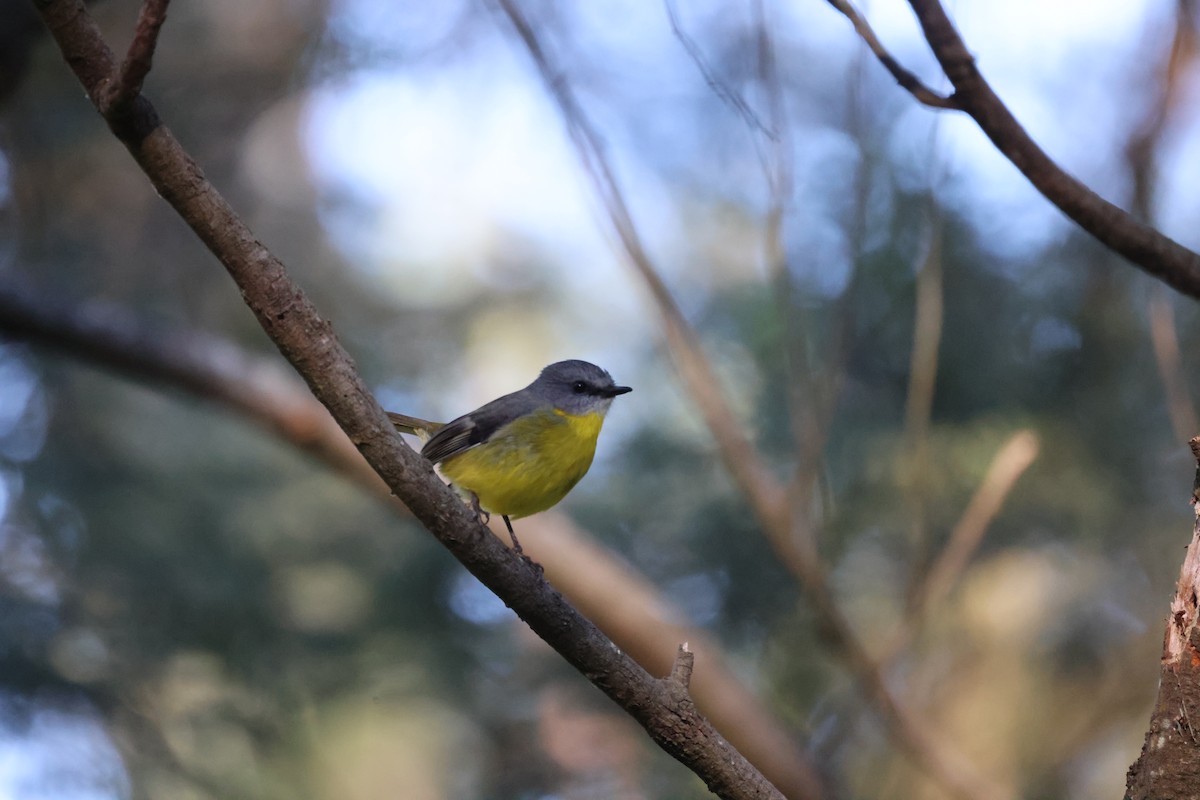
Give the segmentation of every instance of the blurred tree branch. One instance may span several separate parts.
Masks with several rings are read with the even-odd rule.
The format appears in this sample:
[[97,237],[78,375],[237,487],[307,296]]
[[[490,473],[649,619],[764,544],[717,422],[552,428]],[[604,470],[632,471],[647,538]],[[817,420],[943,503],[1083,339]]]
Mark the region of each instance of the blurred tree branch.
[[886,682],[879,667],[853,629],[834,596],[811,536],[806,542],[797,536],[787,491],[763,461],[737,421],[693,329],[682,314],[643,245],[598,134],[533,27],[513,0],[496,1],[522,42],[558,108],[582,164],[635,271],[645,282],[663,325],[667,347],[687,385],[688,395],[696,402],[726,466],[747,499],[763,531],[785,565],[793,572],[834,652],[842,658],[896,745],[929,775],[956,797],[981,799],[1010,796],[947,743],[932,733],[921,717],[899,701]]
[[672,31],[715,95],[735,110],[751,130],[759,132],[768,139],[777,139],[779,135],[778,129],[766,125],[742,95],[716,74],[696,42],[685,30],[679,16],[674,0],[665,0],[664,4]]
[[[804,311],[788,259],[785,225],[795,191],[794,143],[786,113],[785,94],[765,4],[760,0],[753,2],[758,79],[766,99],[768,118],[775,135],[762,145],[761,161],[769,198],[763,225],[763,252],[768,274],[776,290],[775,299],[782,326],[782,350],[788,387],[787,405],[797,457],[795,468],[784,489],[792,529],[789,537],[812,558],[817,558],[819,532],[814,524],[814,495],[824,463],[823,456],[841,376],[841,360],[834,348],[824,365],[808,351],[803,323]],[[822,382],[818,372],[823,365],[827,370]],[[838,310],[844,312],[849,305],[842,305]],[[838,348],[842,341],[835,341],[833,347]]]
[[517,613],[538,635],[639,722],[662,748],[694,771],[719,796],[734,798],[782,797],[699,713],[688,696],[679,694],[674,683],[652,677],[551,588],[532,563],[510,552],[435,475],[431,466],[400,439],[356,371],[353,362],[325,320],[289,276],[283,264],[264,247],[208,181],[140,92],[120,106],[118,114],[105,102],[111,82],[120,76],[119,66],[96,25],[80,0],[38,0],[36,7],[92,102],[155,186],[229,272],[262,327],[371,466],[430,532],[472,573]]
[[880,649],[878,658],[883,663],[889,662],[906,648],[922,625],[928,612],[947,597],[982,542],[984,536],[1017,482],[1037,457],[1040,447],[1039,437],[1032,430],[1022,429],[1011,435],[994,455],[983,478],[948,537],[941,551],[918,577],[912,588],[903,622]]
[[913,73],[901,65],[883,45],[868,22],[848,0],[827,0],[833,7],[849,19],[856,32],[880,62],[900,85],[921,103],[933,108],[948,109],[960,109],[957,97],[942,95],[925,84]]
[[[1133,215],[1150,224],[1154,219],[1153,197],[1156,185],[1157,152],[1164,130],[1181,100],[1184,83],[1181,77],[1189,66],[1195,63],[1198,54],[1196,4],[1193,0],[1176,0],[1173,24],[1174,31],[1166,60],[1159,70],[1154,101],[1144,121],[1133,133],[1125,149],[1133,184],[1130,204]],[[1157,284],[1150,289],[1147,301],[1151,341],[1174,433],[1182,441],[1189,439],[1200,427],[1182,367],[1179,342],[1171,296],[1162,284]]]
[[831,4],[849,17],[860,35],[883,64],[916,99],[930,106],[962,110],[973,118],[999,151],[1017,167],[1041,194],[1095,238],[1145,271],[1183,294],[1200,300],[1200,254],[1188,249],[1104,199],[1063,169],[1032,139],[986,81],[939,0],[909,0],[926,39],[955,91],[945,102],[932,102],[928,92],[897,74],[895,59],[890,55],[847,2],[830,0]]
[[913,553],[909,582],[909,595],[911,599],[924,568],[928,567],[928,519],[931,488],[931,469],[932,457],[930,434],[944,320],[943,247],[943,227],[940,211],[927,199],[925,223],[922,227],[918,267],[916,271],[914,320],[905,413],[905,436],[910,450],[906,455],[911,465],[906,474],[911,482],[907,496],[909,511],[910,541]]
[[150,328],[140,322],[130,310],[110,305],[67,306],[31,291],[0,287],[0,333],[63,350],[71,355],[141,380],[178,389],[216,403],[239,414],[379,495],[391,497],[390,491],[337,426],[325,408],[274,360],[255,357],[230,342],[198,332]]

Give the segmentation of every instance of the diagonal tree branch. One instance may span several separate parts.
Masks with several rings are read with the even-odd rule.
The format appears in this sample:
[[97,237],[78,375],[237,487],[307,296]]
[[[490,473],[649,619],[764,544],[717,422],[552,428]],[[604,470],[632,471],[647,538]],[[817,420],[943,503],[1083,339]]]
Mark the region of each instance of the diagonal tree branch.
[[1100,196],[1060,167],[1028,134],[985,79],[939,0],[909,0],[927,41],[954,89],[953,106],[970,115],[1002,154],[1012,162],[1040,193],[1088,233],[1144,271],[1186,295],[1200,299],[1200,255],[1171,239]]
[[664,0],[664,4],[672,31],[714,94],[732,108],[745,122],[751,130],[759,132],[768,139],[773,140],[777,139],[779,131],[766,125],[742,95],[716,74],[696,42],[685,30],[679,16],[674,0]]
[[101,104],[105,114],[119,113],[140,94],[144,82],[151,69],[159,32],[165,21],[169,0],[145,0],[140,12],[133,39],[117,73],[102,95]]
[[1182,293],[1200,300],[1200,256],[1095,193],[1079,180],[1065,171],[1033,140],[986,81],[939,0],[909,0],[930,47],[954,87],[954,93],[946,98],[925,87],[886,50],[871,28],[847,0],[827,0],[851,20],[857,33],[900,84],[922,103],[931,107],[962,110],[972,117],[1000,152],[1014,164],[1039,192],[1088,233],[1141,269]]
[[902,65],[898,61],[883,45],[870,25],[849,0],[827,0],[833,7],[849,19],[855,30],[879,61],[903,89],[909,92],[917,100],[928,107],[944,109],[958,109],[959,105],[955,97],[942,95],[925,84],[913,73]]
[[[279,261],[254,236],[164,125],[148,100],[139,93],[129,104],[129,113],[105,115],[105,120],[163,196],[229,272],[262,327],[369,463],[406,506],[466,568],[516,612],[541,637],[593,683],[637,720],[663,749],[698,774],[715,794],[730,798],[782,798],[781,794],[715,731],[675,683],[653,677],[619,649],[543,580],[534,564],[515,555],[484,528],[433,472],[431,465],[403,443],[360,377],[334,332]],[[103,96],[108,82],[117,74],[114,56],[80,0],[37,0],[36,7],[97,110],[104,111]]]
[[127,310],[116,306],[95,304],[68,308],[32,291],[0,287],[0,333],[58,349],[99,366],[161,386],[175,388],[230,409],[376,493],[391,498],[391,492],[360,455],[326,411],[278,361],[253,356],[230,342],[197,332],[146,327]]

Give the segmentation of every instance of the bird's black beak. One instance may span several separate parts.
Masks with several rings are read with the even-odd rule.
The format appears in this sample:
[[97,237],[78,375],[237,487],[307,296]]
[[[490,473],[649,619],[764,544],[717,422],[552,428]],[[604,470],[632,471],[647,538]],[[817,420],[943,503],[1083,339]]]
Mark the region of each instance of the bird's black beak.
[[603,395],[610,398],[627,393],[632,392],[632,387],[624,386],[612,386],[603,390]]

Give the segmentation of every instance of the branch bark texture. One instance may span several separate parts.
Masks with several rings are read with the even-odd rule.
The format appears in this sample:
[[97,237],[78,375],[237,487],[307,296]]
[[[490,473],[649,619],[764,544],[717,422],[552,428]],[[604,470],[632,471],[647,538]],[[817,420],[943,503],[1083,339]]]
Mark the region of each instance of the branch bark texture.
[[402,442],[356,371],[353,360],[338,341],[330,325],[288,275],[283,264],[262,245],[209,182],[141,93],[114,106],[108,102],[112,83],[121,79],[117,61],[80,0],[38,0],[36,7],[90,99],[154,185],[228,271],[263,328],[365,458],[394,492],[449,551],[570,663],[639,722],[660,746],[695,772],[716,795],[729,798],[782,798],[781,794],[714,730],[672,681],[652,677],[551,588],[533,565],[512,553],[477,521],[464,504],[436,477],[430,464]]
[[1165,631],[1158,695],[1140,756],[1127,773],[1126,800],[1189,800],[1196,797],[1196,787],[1200,785],[1200,451],[1200,436],[1188,442],[1197,461],[1197,471],[1191,500],[1196,517],[1192,539],[1182,566]]

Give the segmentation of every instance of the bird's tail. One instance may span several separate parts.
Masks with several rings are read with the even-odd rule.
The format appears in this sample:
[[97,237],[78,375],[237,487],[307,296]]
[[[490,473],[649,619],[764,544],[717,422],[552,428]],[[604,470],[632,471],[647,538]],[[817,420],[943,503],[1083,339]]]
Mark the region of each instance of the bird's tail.
[[422,442],[426,441],[439,429],[444,426],[444,423],[434,422],[394,412],[385,412],[395,428],[401,432],[416,435]]

